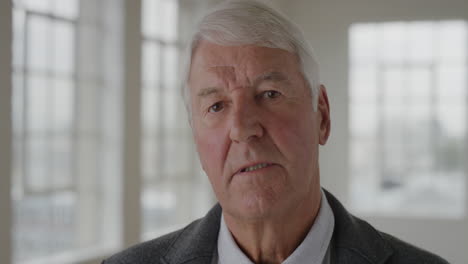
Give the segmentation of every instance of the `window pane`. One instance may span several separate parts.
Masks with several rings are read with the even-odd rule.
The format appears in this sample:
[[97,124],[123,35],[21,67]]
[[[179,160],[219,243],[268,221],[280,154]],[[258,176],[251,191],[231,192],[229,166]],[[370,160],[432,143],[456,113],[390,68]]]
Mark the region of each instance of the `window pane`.
[[356,104],[352,106],[350,118],[351,130],[351,136],[359,138],[372,138],[376,137],[378,125],[378,116],[377,109],[376,105],[372,104]]
[[13,231],[16,235],[15,244],[16,253],[15,258],[15,262],[26,261],[33,258],[44,257],[72,249],[75,245],[74,241],[76,226],[76,202],[75,195],[71,192],[62,192],[41,196],[32,196],[18,201],[14,201],[14,219],[15,219]]
[[79,11],[78,0],[52,0],[53,12],[55,14],[59,16],[63,16],[64,17],[73,19],[77,17]]
[[379,154],[376,140],[356,139],[355,137],[351,142],[350,150],[351,172],[353,176],[353,181],[351,181],[352,190],[350,198],[353,204],[359,204],[360,208],[371,210],[373,207],[373,196],[378,192],[379,182],[379,178],[374,175],[379,175],[376,164],[380,163]]
[[143,179],[148,182],[152,182],[161,176],[162,169],[161,165],[163,164],[164,155],[161,147],[162,143],[154,139],[154,137],[146,136],[142,145],[142,169]]
[[34,11],[43,12],[48,12],[50,11],[52,7],[51,2],[50,0],[39,0],[41,1],[35,0],[15,0],[15,3],[17,3],[26,9]]
[[388,63],[400,62],[404,59],[406,46],[405,43],[407,31],[406,30],[405,23],[401,22],[396,22],[394,23],[385,23],[379,26],[378,31],[380,34],[379,39],[379,43],[380,47],[379,52],[382,60]]
[[182,122],[186,120],[177,120],[180,115],[180,109],[179,104],[182,100],[179,95],[178,91],[174,88],[172,90],[168,90],[163,92],[161,95],[163,95],[163,99],[162,101],[164,112],[164,117],[163,122],[161,125],[166,128],[175,128],[178,122]]
[[[160,73],[161,69],[160,68],[161,62],[160,53],[160,49],[159,45],[157,45],[148,41],[143,43],[142,54],[142,77],[144,84],[159,85],[160,79]],[[166,67],[170,65],[165,65]]]
[[53,49],[53,70],[58,73],[63,73],[69,75],[73,73],[74,67],[75,42],[74,35],[74,30],[73,25],[66,23],[61,23],[55,22],[53,29],[53,41],[52,45]]
[[179,181],[172,180],[168,181],[160,181],[154,185],[147,185],[143,187],[143,192],[141,201],[144,212],[143,230],[152,234],[147,237],[152,237],[173,231],[175,228],[179,228],[189,222],[194,217],[189,212],[195,213],[198,212],[206,212],[207,208],[207,204],[211,204],[210,197],[210,191],[207,182],[201,182]]
[[467,130],[466,125],[466,110],[467,106],[463,101],[459,101],[458,100],[459,104],[451,102],[447,104],[442,104],[437,107],[437,118],[438,124],[441,128],[440,129],[443,134],[443,137],[461,140],[465,138]]
[[13,59],[13,67],[23,67],[24,65],[24,52],[23,45],[24,41],[25,21],[25,15],[23,11],[15,10],[14,9],[13,16],[13,30],[15,33],[13,36],[13,44],[12,42],[13,47],[18,47],[11,50],[14,52],[12,53]]
[[162,126],[161,122],[160,111],[160,103],[164,100],[161,100],[161,91],[156,87],[149,87],[142,89],[142,117],[144,133],[150,134],[152,133],[156,133],[161,126]]
[[[13,95],[14,139],[14,175],[12,192],[14,215],[14,229],[12,234],[15,242],[13,253],[14,263],[37,261],[47,263],[56,262],[48,258],[59,258],[59,263],[73,263],[80,262],[74,257],[92,254],[103,254],[118,247],[120,234],[118,222],[119,208],[118,203],[121,156],[120,119],[122,95],[120,80],[114,76],[121,76],[121,34],[118,23],[104,23],[103,20],[120,21],[122,12],[122,1],[115,1],[41,0],[27,1],[15,0],[13,5],[15,17],[13,54],[17,54],[14,69]],[[21,67],[22,55],[26,63],[25,72]],[[112,71],[112,80],[103,74]],[[25,23],[23,32],[21,20],[23,15]],[[84,34],[90,31],[96,34]]]
[[466,43],[468,42],[468,27],[467,22],[457,21],[447,21],[449,22],[440,23],[439,28],[439,33],[438,38],[440,42],[439,47],[438,53],[442,61],[453,62],[466,62],[466,57],[468,56]]
[[375,67],[371,65],[369,66],[357,66],[352,69],[350,73],[350,77],[351,97],[354,103],[375,103],[377,100],[377,95],[378,91],[374,88],[377,86],[377,71]]
[[165,148],[164,149],[165,153],[164,158],[164,170],[161,172],[172,179],[174,179],[178,174],[179,178],[190,177],[185,175],[183,175],[190,171],[192,159],[193,158],[192,153],[190,150],[190,144],[189,137],[181,135],[177,135],[176,133],[169,133],[163,143]]
[[144,136],[141,143],[142,149],[142,168],[143,177],[141,202],[143,211],[142,225],[143,229],[142,239],[148,239],[172,230],[201,215],[211,204],[211,192],[206,177],[200,177],[201,173],[192,143],[192,136],[183,104],[180,94],[179,52],[178,33],[178,0],[142,0],[142,7],[142,95],[142,127]]
[[142,0],[142,32],[144,36],[158,37],[162,27],[161,20],[161,14],[162,12],[160,0]]
[[[461,217],[464,213],[466,175],[463,163],[467,160],[468,154],[466,149],[467,131],[468,92],[466,72],[467,68],[468,26],[462,21],[428,22],[402,22],[374,23],[353,25],[350,30],[350,56],[351,60],[350,77],[350,91],[352,99],[350,103],[350,126],[351,140],[350,159],[352,171],[351,194],[352,206],[360,213],[411,216]],[[379,51],[372,63],[358,45],[368,47],[370,42]],[[365,33],[376,34],[376,41],[372,42]],[[372,103],[371,97],[378,99]]]
[[401,98],[404,94],[403,92],[405,87],[404,86],[404,79],[405,75],[403,70],[400,68],[389,67],[391,68],[383,70],[383,94],[384,100],[390,103],[394,103],[401,102]]
[[49,19],[41,17],[35,16],[30,16],[27,25],[28,29],[27,34],[28,34],[27,51],[28,64],[32,69],[39,70],[45,70],[49,69],[49,61],[51,57],[51,43],[50,39],[51,35],[51,24]]
[[23,193],[23,184],[24,180],[26,174],[24,168],[25,159],[24,155],[25,151],[23,150],[25,143],[22,139],[16,138],[13,142],[13,152],[12,175],[12,188],[11,190],[12,200],[18,200]]
[[38,137],[34,138],[30,138],[27,143],[27,151],[26,170],[27,174],[26,180],[27,188],[32,191],[37,191],[39,192],[47,189],[49,182],[51,160],[48,144],[44,137]]
[[[381,142],[380,142],[384,147],[384,151],[386,152],[389,147],[396,148],[392,150],[395,151],[400,145],[404,144],[405,140],[404,133],[404,129],[403,125],[404,121],[402,120],[401,116],[394,118],[384,118],[382,126],[383,130],[382,137],[380,138]],[[397,107],[386,107],[391,109],[395,112],[398,112]],[[388,150],[389,152],[393,151]]]
[[32,131],[43,132],[50,129],[50,99],[52,96],[52,91],[50,85],[50,80],[41,75],[31,75],[28,81],[27,98],[27,100],[25,108],[27,109],[27,127]]
[[438,87],[437,91],[437,95],[442,98],[465,98],[468,94],[468,92],[466,88],[468,83],[467,77],[468,67],[463,65],[457,66],[447,65],[443,65],[437,68],[436,78]]
[[177,90],[178,70],[178,52],[177,47],[173,46],[169,46],[164,49],[164,83],[166,87],[166,89],[173,90]]
[[408,87],[406,88],[408,91],[407,95],[413,101],[425,101],[429,100],[432,91],[433,79],[434,78],[429,68],[416,67],[407,70],[408,82]]
[[180,190],[180,186],[176,187],[175,183],[169,182],[164,182],[160,181],[157,185],[147,187],[143,189],[142,200],[142,206],[145,213],[143,224],[144,222],[143,230],[148,232],[149,231],[163,233],[167,232],[176,225],[181,223],[174,222],[174,215],[177,215],[176,211],[178,198],[175,191]]
[[389,190],[400,187],[404,184],[404,170],[403,172],[404,165],[403,150],[401,142],[393,138],[384,144],[385,152],[383,161],[381,174],[380,185],[383,191]]
[[377,40],[378,40],[376,31],[377,27],[372,24],[360,24],[358,25],[353,25],[350,30],[350,53],[353,63],[364,63],[369,62],[371,63],[375,61],[377,57]]
[[51,175],[51,181],[47,184],[50,186],[58,189],[63,188],[67,188],[73,187],[73,168],[72,159],[74,158],[72,150],[72,145],[71,136],[66,135],[62,135],[55,138],[53,142],[51,142],[51,154],[53,159],[53,163]]
[[177,36],[177,25],[178,17],[177,19],[178,9],[178,0],[163,0],[160,2],[161,6],[160,7],[163,12],[161,12],[160,30],[161,38],[164,40],[172,42],[176,40]]
[[401,137],[401,125],[403,121],[403,113],[402,104],[391,104],[387,103],[381,106],[380,105],[381,110],[381,114],[379,117],[379,125],[378,129],[381,130],[380,138],[377,139],[385,141],[388,138],[397,137]]
[[95,114],[99,112],[99,102],[100,98],[97,96],[102,88],[98,86],[92,82],[83,82],[75,91],[75,97],[74,99],[76,104],[75,107],[76,111],[80,113],[74,117],[76,120],[76,128],[78,129],[79,133],[88,136],[87,138],[91,135],[95,135],[95,131],[96,131],[99,124],[98,121],[98,115]]
[[12,95],[12,105],[13,109],[12,113],[13,135],[19,135],[25,130],[24,125],[23,119],[24,115],[24,95],[25,97],[24,90],[24,79],[23,74],[15,74],[14,72],[12,80],[12,89],[15,91]]
[[[409,106],[406,109],[405,114],[404,112],[404,117],[407,121],[407,125],[410,129],[413,128],[421,127],[422,125],[430,123],[432,116],[432,110],[433,110],[435,106],[431,106],[430,102],[426,100],[426,102],[417,103],[413,103]],[[420,134],[424,134],[428,132],[422,128],[418,130]]]
[[84,78],[90,80],[98,80],[103,69],[101,65],[102,47],[101,45],[99,29],[92,25],[85,24],[80,28],[77,46],[80,56],[80,60],[87,63],[81,63],[77,65],[79,74]]
[[74,100],[75,96],[74,89],[74,84],[71,80],[65,79],[54,79],[52,90],[54,92],[52,96],[53,103],[52,107],[53,111],[53,126],[55,131],[62,132],[68,132],[72,130],[72,126],[74,119]]
[[434,44],[435,40],[434,29],[434,23],[428,22],[423,22],[419,23],[408,23],[408,36],[407,43],[408,47],[407,54],[409,60],[413,62],[419,62],[428,63],[432,62],[434,55],[435,49]]
[[160,40],[168,42],[174,42],[177,37],[177,29],[178,1],[174,0],[142,0],[142,31],[143,35],[160,39]]

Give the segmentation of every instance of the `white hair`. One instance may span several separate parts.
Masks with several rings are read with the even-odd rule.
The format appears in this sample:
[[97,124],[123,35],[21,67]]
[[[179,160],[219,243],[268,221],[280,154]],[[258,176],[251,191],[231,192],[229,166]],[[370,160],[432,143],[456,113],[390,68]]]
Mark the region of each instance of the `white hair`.
[[190,91],[188,83],[189,79],[192,56],[201,40],[207,41],[218,45],[227,46],[253,45],[261,47],[278,48],[292,53],[298,56],[301,69],[304,78],[311,91],[314,111],[317,111],[319,89],[320,85],[318,64],[313,54],[312,48],[306,40],[300,28],[286,17],[266,3],[256,0],[230,0],[218,5],[204,16],[196,28],[185,54],[184,76],[182,88],[182,95],[190,118],[191,109],[190,102]]

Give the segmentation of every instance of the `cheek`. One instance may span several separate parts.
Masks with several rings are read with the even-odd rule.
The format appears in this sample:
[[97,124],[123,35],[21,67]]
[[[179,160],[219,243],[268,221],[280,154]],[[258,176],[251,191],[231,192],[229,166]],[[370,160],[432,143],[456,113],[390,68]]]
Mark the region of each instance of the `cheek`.
[[[287,156],[292,159],[303,158],[310,159],[315,147],[318,143],[318,134],[315,128],[312,120],[296,115],[296,117],[288,117],[282,118],[280,122],[277,123],[277,131],[275,140],[279,146],[280,150]],[[308,120],[306,121],[300,121],[302,120]]]
[[223,166],[226,149],[224,137],[222,131],[210,129],[211,130],[204,130],[197,133],[195,137],[195,141],[200,159],[202,165],[204,170],[210,178],[214,175],[221,175]]

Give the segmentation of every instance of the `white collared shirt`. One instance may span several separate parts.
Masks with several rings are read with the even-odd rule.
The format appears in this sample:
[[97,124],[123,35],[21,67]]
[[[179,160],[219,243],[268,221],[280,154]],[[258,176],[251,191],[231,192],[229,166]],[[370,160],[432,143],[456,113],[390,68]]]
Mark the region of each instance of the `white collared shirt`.
[[[334,227],[334,216],[325,195],[322,190],[322,197],[319,211],[314,223],[305,238],[289,257],[282,263],[287,264],[329,264],[329,247]],[[227,227],[223,215],[222,215],[218,237],[217,250],[218,248],[218,261],[213,263],[224,264],[254,264],[242,251],[238,246]]]

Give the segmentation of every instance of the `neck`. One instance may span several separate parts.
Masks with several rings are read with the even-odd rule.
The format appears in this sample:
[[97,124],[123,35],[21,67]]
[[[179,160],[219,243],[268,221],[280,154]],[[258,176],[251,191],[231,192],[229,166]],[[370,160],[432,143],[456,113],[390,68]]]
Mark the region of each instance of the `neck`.
[[280,215],[276,215],[267,219],[259,219],[247,221],[242,219],[238,219],[226,213],[224,217],[229,230],[233,236],[238,245],[249,258],[255,263],[282,263],[287,257],[291,255],[304,239],[312,226],[320,209],[321,197],[321,192],[319,187],[318,190],[310,195],[310,199],[302,201],[289,211],[285,212]]

